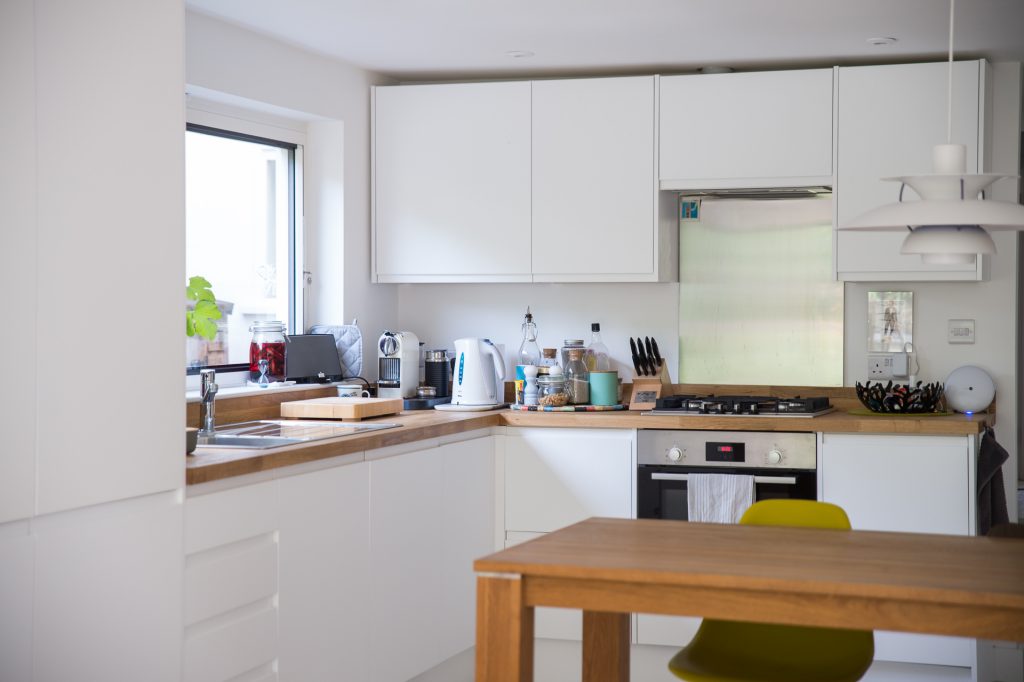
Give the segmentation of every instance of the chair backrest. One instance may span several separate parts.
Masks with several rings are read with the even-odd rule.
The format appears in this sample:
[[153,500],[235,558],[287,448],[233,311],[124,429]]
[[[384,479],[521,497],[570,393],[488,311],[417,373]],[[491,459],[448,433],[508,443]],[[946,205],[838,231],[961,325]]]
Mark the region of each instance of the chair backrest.
[[758,502],[749,507],[740,519],[740,524],[824,528],[850,530],[851,526],[848,516],[842,508],[834,504],[810,500],[792,499],[772,499]]

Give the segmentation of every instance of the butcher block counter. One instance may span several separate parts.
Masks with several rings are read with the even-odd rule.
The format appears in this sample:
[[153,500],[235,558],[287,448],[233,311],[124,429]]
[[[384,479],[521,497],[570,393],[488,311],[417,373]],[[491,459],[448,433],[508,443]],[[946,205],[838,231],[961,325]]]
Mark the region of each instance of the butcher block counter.
[[[335,457],[497,426],[580,428],[727,430],[958,436],[979,435],[986,425],[994,423],[994,414],[931,416],[920,417],[850,414],[861,405],[850,395],[854,389],[816,389],[829,396],[837,410],[817,417],[645,415],[635,411],[580,412],[527,412],[505,409],[482,412],[442,412],[434,410],[417,410],[379,417],[369,422],[397,423],[400,427],[266,450],[200,448],[186,459],[187,484],[191,485]],[[225,424],[255,419],[279,418],[279,402],[295,399],[284,390],[276,400],[269,395],[260,396],[257,403],[248,398],[225,398],[217,401],[218,422]],[[189,425],[198,425],[198,409],[193,402],[188,409]],[[680,386],[679,389],[716,389],[723,395],[726,387]],[[809,396],[814,389],[792,389]],[[785,388],[768,387],[782,395]],[[748,387],[753,393],[766,387]]]

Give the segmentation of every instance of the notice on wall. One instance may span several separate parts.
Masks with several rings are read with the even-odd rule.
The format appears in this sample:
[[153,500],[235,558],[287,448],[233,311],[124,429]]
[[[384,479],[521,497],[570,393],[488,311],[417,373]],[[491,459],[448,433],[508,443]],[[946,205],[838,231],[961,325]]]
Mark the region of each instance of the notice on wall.
[[868,293],[868,352],[901,352],[908,350],[907,345],[912,343],[913,327],[913,292],[873,291]]

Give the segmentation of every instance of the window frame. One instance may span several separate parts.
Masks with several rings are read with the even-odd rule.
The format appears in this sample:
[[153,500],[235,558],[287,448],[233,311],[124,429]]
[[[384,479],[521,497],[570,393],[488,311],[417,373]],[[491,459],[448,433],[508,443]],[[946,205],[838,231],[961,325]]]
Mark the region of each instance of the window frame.
[[[238,129],[254,127],[243,123],[229,128],[194,122],[191,110],[186,123],[185,131],[280,148],[288,151],[288,168],[287,191],[289,204],[287,233],[288,255],[288,279],[289,283],[287,333],[301,333],[304,328],[303,311],[304,288],[303,273],[303,264],[299,262],[302,238],[302,177],[303,143],[272,138]],[[186,368],[186,376],[198,375],[203,368],[225,373],[249,372],[249,362]],[[282,137],[296,137],[293,133]]]

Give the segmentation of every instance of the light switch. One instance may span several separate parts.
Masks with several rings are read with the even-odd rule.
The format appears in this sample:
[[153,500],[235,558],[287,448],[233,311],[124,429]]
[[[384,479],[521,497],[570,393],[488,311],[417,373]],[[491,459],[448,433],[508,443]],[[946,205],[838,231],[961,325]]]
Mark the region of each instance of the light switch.
[[948,342],[951,344],[971,344],[975,343],[975,320],[971,319],[950,319],[948,322]]

